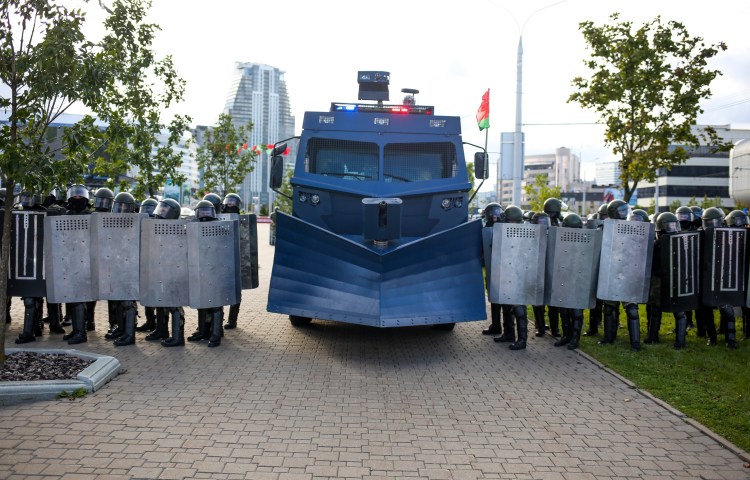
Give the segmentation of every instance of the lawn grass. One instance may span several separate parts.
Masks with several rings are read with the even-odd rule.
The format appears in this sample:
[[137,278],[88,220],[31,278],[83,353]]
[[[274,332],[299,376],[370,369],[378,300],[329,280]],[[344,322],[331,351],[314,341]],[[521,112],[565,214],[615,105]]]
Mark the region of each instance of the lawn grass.
[[[695,328],[688,331],[687,348],[680,350],[674,350],[674,319],[671,313],[664,313],[660,334],[660,344],[643,345],[641,352],[635,352],[630,349],[625,313],[620,309],[620,327],[615,345],[597,345],[598,337],[582,337],[580,349],[606,366],[634,383],[638,388],[646,390],[746,451],[750,451],[750,340],[743,338],[741,317],[737,322],[739,348],[734,350],[724,347],[724,335],[718,334],[719,346],[706,346],[706,339],[697,337]],[[641,305],[641,341],[645,340],[646,316]],[[588,327],[588,311],[585,311],[584,332]],[[715,311],[717,330],[719,324],[718,311]]]

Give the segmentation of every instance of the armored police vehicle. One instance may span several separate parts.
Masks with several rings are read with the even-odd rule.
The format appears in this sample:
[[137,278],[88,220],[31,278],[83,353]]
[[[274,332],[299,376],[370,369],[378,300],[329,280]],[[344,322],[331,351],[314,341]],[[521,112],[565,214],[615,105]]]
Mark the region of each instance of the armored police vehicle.
[[[470,186],[464,154],[459,117],[435,116],[433,106],[417,105],[413,97],[417,90],[406,89],[403,104],[384,104],[389,98],[389,72],[358,72],[359,98],[370,103],[333,103],[328,111],[305,113],[301,137],[295,137],[297,155],[291,180],[292,215],[276,212],[275,254],[267,310],[288,315],[293,325],[302,327],[314,318],[381,327],[430,325],[449,330],[458,322],[486,319],[482,265],[481,220],[468,220]],[[288,144],[277,144],[272,152],[271,188],[278,193],[284,175],[283,156]],[[475,153],[476,178],[487,178],[485,151]]]

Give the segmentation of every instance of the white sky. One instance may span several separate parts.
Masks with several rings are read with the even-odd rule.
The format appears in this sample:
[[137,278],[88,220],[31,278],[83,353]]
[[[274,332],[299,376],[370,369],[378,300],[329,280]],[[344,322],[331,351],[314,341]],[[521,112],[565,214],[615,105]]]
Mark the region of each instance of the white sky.
[[[594,161],[615,159],[604,146],[602,126],[594,125],[596,115],[566,101],[572,92],[571,79],[578,75],[589,75],[582,61],[589,57],[578,24],[586,19],[602,25],[614,11],[638,26],[658,16],[683,23],[691,36],[702,36],[708,44],[726,42],[728,50],[718,55],[712,66],[725,73],[712,84],[713,98],[706,103],[699,123],[730,124],[735,128],[750,128],[750,37],[747,33],[750,2],[725,1],[705,2],[678,0],[531,0],[510,2],[505,0],[380,0],[372,3],[353,0],[277,0],[264,2],[249,0],[153,0],[150,20],[162,27],[154,45],[159,56],[172,55],[178,72],[187,82],[186,100],[175,111],[192,116],[194,124],[213,125],[223,108],[236,61],[266,63],[284,71],[298,134],[305,110],[326,110],[332,101],[357,101],[357,70],[383,70],[391,72],[391,101],[401,101],[401,88],[418,88],[417,103],[435,106],[437,114],[461,116],[464,140],[484,145],[485,133],[478,130],[475,117],[483,92],[491,88],[489,152],[499,152],[500,134],[515,128],[516,62],[519,33],[523,27],[523,119],[527,154],[552,153],[556,147],[567,146],[582,158],[586,179],[592,179]],[[78,0],[74,1],[89,11],[87,25],[99,25],[104,15],[94,0],[88,5]]]

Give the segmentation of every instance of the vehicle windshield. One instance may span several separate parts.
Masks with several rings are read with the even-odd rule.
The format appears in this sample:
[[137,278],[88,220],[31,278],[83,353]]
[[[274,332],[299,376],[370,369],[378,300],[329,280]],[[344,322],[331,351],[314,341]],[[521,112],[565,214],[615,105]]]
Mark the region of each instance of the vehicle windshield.
[[380,147],[377,143],[329,139],[313,138],[309,141],[305,161],[305,172],[355,181],[415,182],[456,177],[458,167],[455,146],[449,142],[399,143],[389,143],[384,146],[382,166],[380,162]]

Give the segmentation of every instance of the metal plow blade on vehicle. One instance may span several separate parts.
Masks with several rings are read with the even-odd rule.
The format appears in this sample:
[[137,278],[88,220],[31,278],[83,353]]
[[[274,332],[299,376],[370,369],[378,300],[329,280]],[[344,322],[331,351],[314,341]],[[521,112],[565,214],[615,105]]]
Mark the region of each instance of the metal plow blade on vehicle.
[[268,311],[302,317],[332,320],[378,327],[390,327],[454,323],[485,319],[486,315],[481,258],[481,222],[473,221],[412,242],[381,250],[339,236],[292,216],[277,212],[277,232],[274,263],[267,307]]

